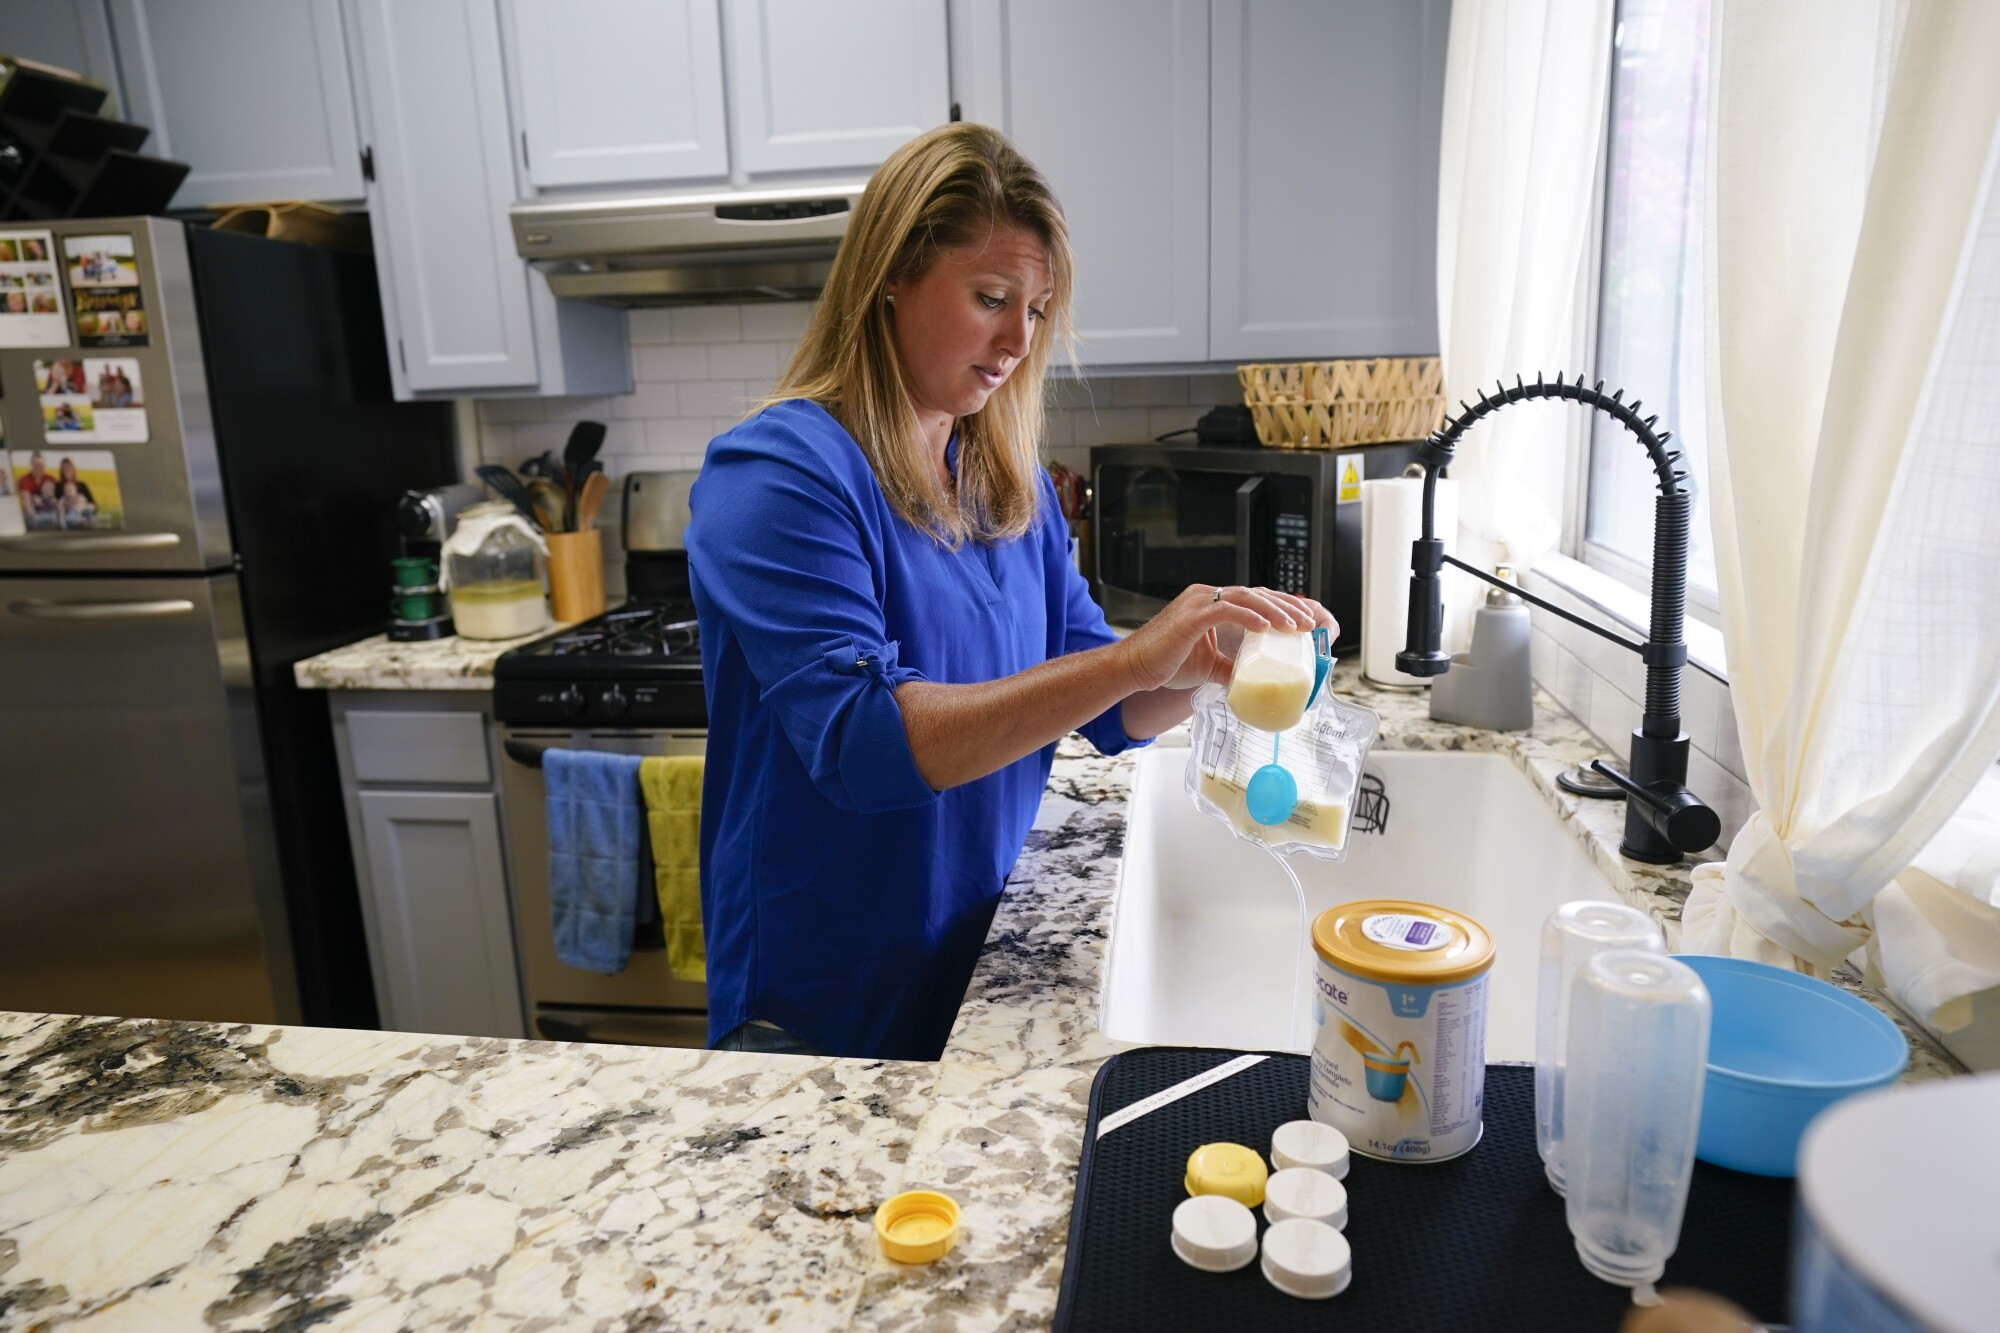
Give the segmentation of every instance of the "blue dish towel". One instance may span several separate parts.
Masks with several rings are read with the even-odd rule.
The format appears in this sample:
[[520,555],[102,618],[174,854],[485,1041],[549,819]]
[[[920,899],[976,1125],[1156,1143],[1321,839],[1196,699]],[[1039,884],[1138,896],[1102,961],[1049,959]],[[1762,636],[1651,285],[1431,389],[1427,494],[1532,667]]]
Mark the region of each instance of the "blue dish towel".
[[638,773],[640,757],[552,748],[542,753],[550,859],[550,890],[554,941],[559,960],[566,965],[609,975],[623,971],[631,954],[642,870],[642,842],[645,819]]

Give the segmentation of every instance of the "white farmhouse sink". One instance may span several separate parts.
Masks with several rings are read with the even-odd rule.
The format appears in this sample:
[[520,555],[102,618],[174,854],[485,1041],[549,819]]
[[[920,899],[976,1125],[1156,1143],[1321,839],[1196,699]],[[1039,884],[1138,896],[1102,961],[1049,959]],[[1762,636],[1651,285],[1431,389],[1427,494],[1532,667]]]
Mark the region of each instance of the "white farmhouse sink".
[[[1268,851],[1235,838],[1224,823],[1198,811],[1182,786],[1189,750],[1157,747],[1137,760],[1099,1020],[1107,1036],[1135,1043],[1304,1051],[1312,1040],[1308,991],[1293,984],[1299,917],[1295,893]],[[1364,768],[1382,779],[1391,808],[1383,834],[1349,833],[1347,861],[1335,865],[1301,854],[1290,859],[1306,890],[1308,919],[1339,903],[1377,897],[1414,899],[1466,913],[1491,931],[1497,948],[1489,989],[1488,1061],[1533,1060],[1539,933],[1549,911],[1577,899],[1616,900],[1615,892],[1553,809],[1508,758],[1493,754],[1375,751]]]

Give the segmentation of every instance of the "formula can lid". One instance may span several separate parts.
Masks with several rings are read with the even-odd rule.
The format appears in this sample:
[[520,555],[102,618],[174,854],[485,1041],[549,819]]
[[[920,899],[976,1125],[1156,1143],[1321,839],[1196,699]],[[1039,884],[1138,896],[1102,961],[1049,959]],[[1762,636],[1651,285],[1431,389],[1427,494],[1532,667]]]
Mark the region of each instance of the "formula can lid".
[[1380,899],[1355,901],[1326,910],[1314,922],[1311,933],[1315,951],[1322,960],[1356,977],[1391,984],[1435,986],[1452,984],[1478,977],[1491,967],[1494,951],[1493,939],[1483,926],[1465,915],[1417,901]]
[[1322,1299],[1339,1294],[1349,1285],[1352,1274],[1350,1244],[1340,1232],[1322,1222],[1301,1218],[1293,1218],[1275,1223],[1266,1230],[1262,1246],[1262,1271],[1273,1286],[1286,1294],[1305,1299]]
[[1322,1172],[1337,1180],[1343,1180],[1349,1172],[1350,1146],[1342,1131],[1311,1118],[1285,1122],[1273,1132],[1271,1147],[1271,1162],[1276,1169],[1307,1168]]
[[1203,1145],[1192,1153],[1187,1164],[1184,1185],[1190,1195],[1219,1195],[1232,1198],[1252,1209],[1263,1202],[1268,1171],[1261,1157],[1249,1148],[1233,1143],[1220,1142]]
[[1182,1201],[1173,1212],[1171,1245],[1176,1255],[1191,1266],[1209,1272],[1230,1272],[1242,1267],[1258,1254],[1256,1219],[1247,1206],[1223,1195],[1198,1195]]

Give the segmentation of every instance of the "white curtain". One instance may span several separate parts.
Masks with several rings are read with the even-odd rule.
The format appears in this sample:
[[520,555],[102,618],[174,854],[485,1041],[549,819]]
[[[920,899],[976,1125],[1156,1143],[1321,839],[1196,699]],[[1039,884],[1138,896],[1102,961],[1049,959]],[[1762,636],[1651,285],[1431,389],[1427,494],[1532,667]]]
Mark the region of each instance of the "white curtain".
[[[1456,0],[1451,14],[1441,137],[1437,275],[1440,343],[1450,408],[1500,379],[1581,369],[1576,292],[1591,252],[1592,193],[1603,146],[1612,39],[1613,0]],[[1452,472],[1460,484],[1460,528],[1454,553],[1474,564],[1509,562],[1524,570],[1557,543],[1559,526],[1523,470],[1559,489],[1567,405],[1522,404],[1483,421],[1460,445]],[[1462,645],[1477,599],[1472,579],[1450,571],[1447,614]]]
[[1932,1024],[1961,1021],[1965,993],[2000,983],[1999,908],[1975,866],[1951,884],[1910,864],[1953,817],[2000,751],[2000,190],[2000,5],[1977,0],[1722,0],[1712,26],[1706,277],[1711,499],[1732,698],[1757,813],[1734,841],[1726,864],[1700,868],[1684,914],[1683,948],[1755,958],[1824,974],[1882,928],[1870,958],[1897,996]]

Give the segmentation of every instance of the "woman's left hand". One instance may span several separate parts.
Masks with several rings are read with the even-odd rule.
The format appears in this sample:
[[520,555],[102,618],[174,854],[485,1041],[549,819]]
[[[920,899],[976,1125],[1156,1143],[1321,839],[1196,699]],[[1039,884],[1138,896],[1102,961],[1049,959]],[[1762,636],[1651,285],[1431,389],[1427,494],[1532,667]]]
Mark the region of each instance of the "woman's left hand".
[[[1159,619],[1175,621],[1184,608],[1209,621],[1207,628],[1185,643],[1184,655],[1173,665],[1160,661],[1157,652],[1150,652],[1142,677],[1159,682],[1142,688],[1186,690],[1208,683],[1227,683],[1231,677],[1236,645],[1255,619],[1241,615],[1240,610],[1250,610],[1274,627],[1301,629],[1324,625],[1336,636],[1339,628],[1333,616],[1316,601],[1261,587],[1230,587],[1217,590],[1188,589]],[[1156,634],[1139,631],[1127,644],[1137,650],[1143,646],[1137,640],[1161,637],[1168,653],[1180,645],[1173,634],[1157,635],[1166,625],[1148,625]],[[1237,615],[1229,615],[1232,606],[1240,609]]]

